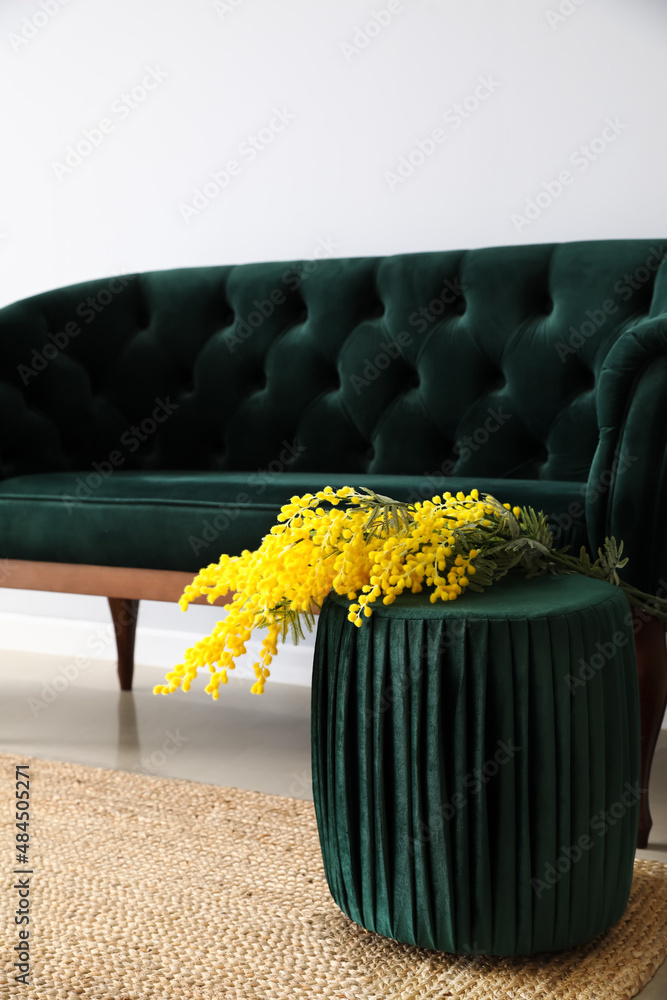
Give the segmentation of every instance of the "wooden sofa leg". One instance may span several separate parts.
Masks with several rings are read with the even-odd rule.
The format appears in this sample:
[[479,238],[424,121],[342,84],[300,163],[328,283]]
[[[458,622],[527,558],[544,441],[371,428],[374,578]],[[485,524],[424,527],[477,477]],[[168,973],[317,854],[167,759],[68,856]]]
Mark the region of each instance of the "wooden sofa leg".
[[649,805],[649,781],[655,748],[667,702],[667,649],[665,639],[665,624],[653,616],[649,616],[635,608],[632,613],[635,618],[635,640],[639,685],[641,720],[641,791],[638,848],[646,848],[652,823]]
[[131,691],[133,678],[135,637],[139,606],[139,599],[125,599],[108,597],[116,638],[118,658],[118,675],[122,691]]

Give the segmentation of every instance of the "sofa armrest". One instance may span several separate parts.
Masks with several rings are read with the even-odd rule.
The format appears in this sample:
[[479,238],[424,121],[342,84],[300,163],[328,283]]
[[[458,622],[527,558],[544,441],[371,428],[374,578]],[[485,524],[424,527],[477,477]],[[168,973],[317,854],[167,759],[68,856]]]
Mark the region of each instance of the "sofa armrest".
[[609,352],[600,374],[597,396],[599,443],[592,465],[586,493],[586,518],[590,542],[594,552],[603,542],[606,535],[625,542],[624,554],[630,557],[623,578],[647,592],[667,594],[667,313],[640,321],[623,333]]

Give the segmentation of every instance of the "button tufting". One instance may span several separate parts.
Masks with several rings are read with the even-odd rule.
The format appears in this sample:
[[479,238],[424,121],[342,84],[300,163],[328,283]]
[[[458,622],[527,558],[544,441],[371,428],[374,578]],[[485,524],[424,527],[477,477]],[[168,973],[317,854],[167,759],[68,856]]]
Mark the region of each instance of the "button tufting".
[[[547,267],[525,274],[522,251],[508,270],[503,295],[509,305],[504,329],[495,329],[488,289],[495,279],[494,262],[473,251],[463,267],[455,256],[379,263],[375,271],[366,263],[331,267],[341,305],[331,338],[326,313],[319,307],[318,290],[302,279],[289,281],[281,263],[276,273],[285,304],[253,326],[260,319],[253,298],[269,313],[254,268],[220,272],[220,281],[212,282],[208,271],[192,289],[193,335],[186,343],[171,336],[170,315],[156,305],[164,277],[142,276],[147,295],[133,293],[127,303],[129,324],[118,343],[103,336],[89,353],[78,339],[61,351],[47,343],[49,329],[56,346],[76,301],[64,311],[60,295],[46,310],[38,303],[16,360],[29,360],[33,340],[39,336],[60,375],[81,397],[77,405],[84,431],[89,424],[103,439],[113,440],[117,407],[126,395],[140,422],[153,408],[140,402],[122,369],[139,369],[160,353],[154,393],[164,399],[168,390],[190,423],[214,411],[221,396],[224,413],[219,423],[234,428],[237,436],[226,457],[217,433],[204,429],[198,446],[175,433],[145,460],[177,467],[217,468],[218,460],[236,468],[243,454],[254,454],[257,421],[271,401],[272,439],[292,441],[292,431],[302,430],[305,466],[319,463],[317,426],[328,420],[332,468],[423,470],[434,457],[468,473],[463,437],[452,443],[461,417],[491,408],[494,417],[520,412],[503,429],[503,467],[534,478],[575,477],[590,464],[592,443],[596,440],[595,407],[598,369],[623,326],[640,321],[649,312],[654,280],[645,280],[625,308],[575,351],[567,349],[560,364],[549,331],[570,313],[583,328],[577,276],[564,248],[553,290]],[[13,454],[3,454],[5,477],[52,463],[80,467],[88,460],[88,438],[61,434],[63,420],[39,378],[26,380],[7,370],[5,382],[19,388],[31,413]],[[472,431],[475,468],[492,470],[502,460],[495,454],[500,446],[477,415]],[[543,368],[553,386],[548,400],[526,390],[514,370],[535,373]],[[430,315],[417,349],[399,350],[397,336],[415,310],[420,330]],[[438,374],[449,369],[465,373],[454,393],[443,393]],[[524,332],[530,339],[531,364],[521,360]],[[436,271],[449,276],[434,288]],[[555,315],[555,294],[563,315]],[[474,308],[468,323],[469,300]],[[136,468],[144,459],[144,444]]]

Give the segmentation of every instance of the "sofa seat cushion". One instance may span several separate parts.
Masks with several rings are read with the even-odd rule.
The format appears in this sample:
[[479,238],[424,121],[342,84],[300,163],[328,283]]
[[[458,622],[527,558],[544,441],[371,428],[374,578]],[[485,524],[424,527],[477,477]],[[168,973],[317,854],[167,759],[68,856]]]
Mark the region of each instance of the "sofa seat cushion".
[[429,477],[349,474],[241,472],[115,472],[107,476],[89,471],[39,474],[9,478],[0,483],[0,558],[191,571],[218,560],[221,553],[238,554],[245,548],[255,548],[274,522],[280,506],[292,496],[329,486],[365,486],[398,499],[416,501],[447,490],[468,492],[475,487],[491,493],[503,502],[536,507],[556,516],[560,528],[557,545],[587,543],[583,508],[585,483],[538,480],[474,479],[453,477],[436,481]]

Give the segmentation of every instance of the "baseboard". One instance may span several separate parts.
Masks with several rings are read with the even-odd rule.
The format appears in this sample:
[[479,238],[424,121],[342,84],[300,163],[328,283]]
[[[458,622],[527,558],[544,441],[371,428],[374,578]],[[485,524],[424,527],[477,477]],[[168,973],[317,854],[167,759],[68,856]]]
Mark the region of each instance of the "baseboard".
[[[56,655],[75,661],[76,656],[112,662],[116,659],[115,641],[111,625],[85,620],[37,616],[10,612],[0,612],[0,649]],[[157,684],[167,670],[180,661],[185,650],[201,638],[201,633],[144,627],[137,627],[135,662],[137,670],[150,669]],[[279,648],[279,654],[271,668],[271,682],[307,686],[311,684],[313,646],[309,641],[296,648],[289,644]],[[248,652],[238,663],[235,676],[253,678],[252,663],[256,660],[260,642],[248,642]],[[667,713],[662,724],[662,729],[667,729]]]
[[[60,656],[77,664],[77,658],[114,662],[116,658],[115,640],[111,624],[75,619],[41,617],[4,611],[0,615],[0,648]],[[185,650],[201,638],[200,633],[143,627],[137,627],[135,659],[135,671],[146,669],[152,671],[151,682],[159,683],[160,677],[181,660]],[[287,644],[279,649],[279,655],[272,666],[270,682],[310,686],[311,680],[313,648],[311,644],[295,647]],[[254,678],[252,664],[257,658],[260,642],[247,642],[248,653],[238,661],[235,676]]]

